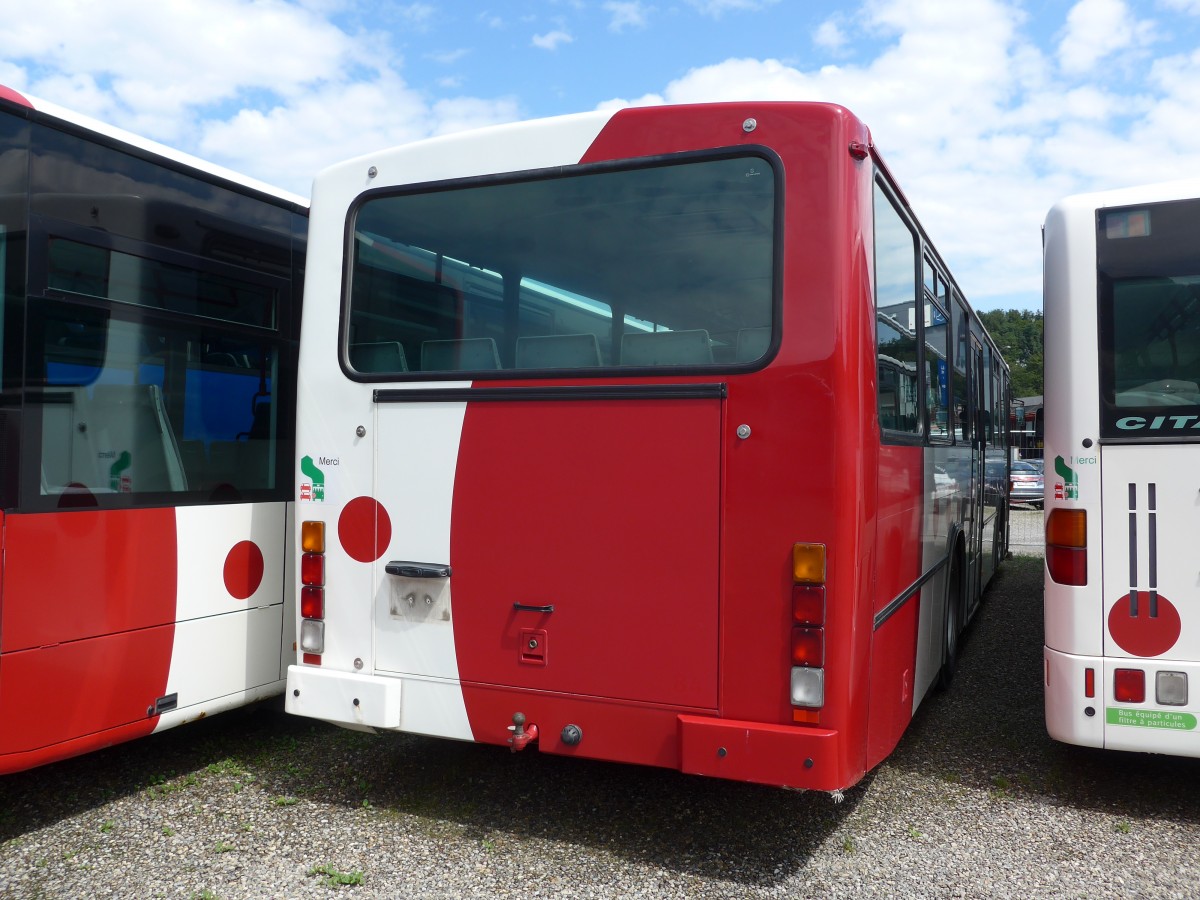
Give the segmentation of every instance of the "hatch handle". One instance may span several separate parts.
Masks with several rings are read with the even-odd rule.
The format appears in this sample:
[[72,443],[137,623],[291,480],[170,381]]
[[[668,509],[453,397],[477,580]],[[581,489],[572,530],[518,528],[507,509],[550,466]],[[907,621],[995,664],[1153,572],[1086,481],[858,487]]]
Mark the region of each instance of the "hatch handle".
[[452,569],[449,565],[408,561],[391,561],[386,564],[385,568],[386,574],[408,578],[450,578]]
[[513,602],[513,609],[520,611],[529,611],[543,613],[553,613],[555,608],[553,604],[543,605],[535,605],[525,604],[518,602]]

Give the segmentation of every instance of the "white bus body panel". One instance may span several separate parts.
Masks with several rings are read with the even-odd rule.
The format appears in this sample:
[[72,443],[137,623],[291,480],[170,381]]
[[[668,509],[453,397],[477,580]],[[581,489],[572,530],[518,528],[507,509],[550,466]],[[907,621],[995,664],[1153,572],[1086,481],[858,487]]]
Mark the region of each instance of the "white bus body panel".
[[[315,178],[311,208],[303,341],[299,363],[297,456],[327,460],[324,500],[307,499],[298,491],[297,520],[322,519],[333,542],[340,512],[352,498],[374,496],[378,483],[405,497],[408,514],[392,520],[391,545],[374,564],[359,563],[338,552],[327,557],[326,585],[337,584],[339,598],[373,597],[373,609],[359,608],[355,602],[325,604],[325,670],[310,666],[290,666],[285,697],[287,711],[320,719],[469,740],[473,738],[459,684],[450,595],[438,596],[433,618],[406,614],[408,593],[424,608],[424,584],[407,591],[383,570],[389,558],[444,563],[449,561],[451,499],[465,404],[429,404],[418,432],[381,418],[371,392],[382,387],[411,388],[470,387],[466,381],[396,385],[355,383],[346,378],[328,378],[329,362],[342,357],[338,342],[347,213],[365,191],[416,183],[577,164],[613,113],[597,112],[483,129],[470,141],[461,135],[436,138],[358,158],[328,169]],[[352,705],[365,694],[372,698],[370,713]],[[416,555],[418,547],[428,552],[424,560]],[[377,641],[376,629],[390,640]]]

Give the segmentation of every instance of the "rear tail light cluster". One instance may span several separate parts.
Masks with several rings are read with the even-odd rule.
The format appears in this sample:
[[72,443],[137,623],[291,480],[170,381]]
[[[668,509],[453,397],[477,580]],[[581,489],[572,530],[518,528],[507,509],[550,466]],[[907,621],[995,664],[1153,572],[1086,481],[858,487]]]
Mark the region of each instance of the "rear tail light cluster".
[[325,576],[325,523],[318,521],[303,521],[301,528],[301,582],[300,611],[301,615],[300,636],[300,648],[302,652],[302,663],[320,665],[324,650]]
[[793,580],[791,601],[792,617],[790,642],[791,660],[790,690],[794,721],[815,723],[824,704],[824,679],[826,572],[825,544],[797,543],[793,546],[792,561]]
[[[1155,675],[1155,703],[1161,706],[1185,706],[1188,702],[1188,678],[1186,672],[1166,671],[1157,671]],[[1122,703],[1137,704],[1145,702],[1147,693],[1145,670],[1117,668],[1113,674],[1113,700]]]
[[1047,570],[1053,580],[1060,584],[1081,586],[1087,584],[1087,543],[1086,510],[1055,508],[1049,514],[1046,524],[1046,562]]

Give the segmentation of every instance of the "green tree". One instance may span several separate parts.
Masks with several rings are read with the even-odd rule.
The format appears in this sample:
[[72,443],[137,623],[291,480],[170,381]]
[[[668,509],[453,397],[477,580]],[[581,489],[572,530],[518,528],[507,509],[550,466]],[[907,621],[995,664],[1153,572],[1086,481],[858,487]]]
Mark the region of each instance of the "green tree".
[[1010,367],[1013,397],[1023,397],[1042,395],[1044,387],[1043,315],[1040,311],[1020,310],[981,311],[980,317]]

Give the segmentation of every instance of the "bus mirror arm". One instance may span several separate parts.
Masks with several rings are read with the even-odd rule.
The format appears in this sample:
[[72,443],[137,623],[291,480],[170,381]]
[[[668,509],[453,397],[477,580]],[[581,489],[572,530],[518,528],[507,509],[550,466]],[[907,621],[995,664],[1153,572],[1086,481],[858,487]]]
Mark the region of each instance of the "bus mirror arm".
[[449,578],[452,571],[450,565],[405,561],[391,561],[386,564],[385,568],[386,574],[407,578]]

